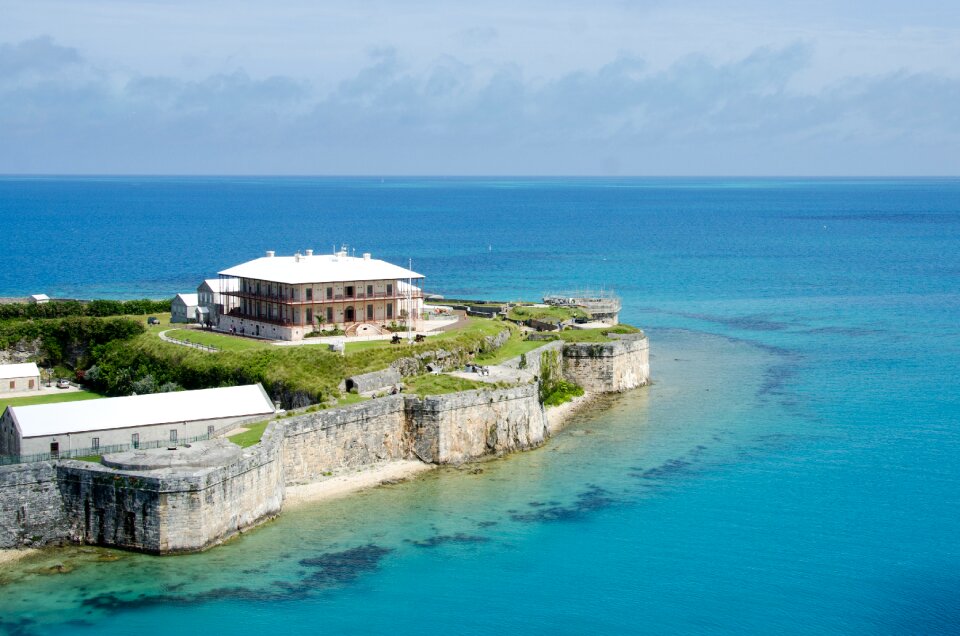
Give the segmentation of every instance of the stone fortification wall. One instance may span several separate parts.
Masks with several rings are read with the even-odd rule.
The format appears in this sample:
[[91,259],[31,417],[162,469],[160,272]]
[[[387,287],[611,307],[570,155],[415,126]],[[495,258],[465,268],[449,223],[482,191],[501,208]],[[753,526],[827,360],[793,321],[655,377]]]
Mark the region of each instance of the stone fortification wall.
[[130,548],[145,551],[159,551],[161,518],[159,502],[160,480],[148,474],[117,471],[91,463],[66,460],[60,462],[57,468],[58,487],[68,523],[64,530],[67,537],[74,542]]
[[281,452],[283,439],[281,430],[274,423],[266,431],[261,443],[245,451],[238,460],[222,467],[193,469],[187,468],[152,471],[125,471],[85,462],[63,461],[58,465],[58,486],[66,518],[70,520],[67,536],[72,541],[119,547],[157,553],[172,553],[202,550],[278,514],[282,505],[285,483]]
[[579,385],[589,392],[619,392],[647,384],[650,378],[649,359],[649,342],[644,334],[629,334],[610,337],[617,337],[616,341],[601,343],[573,343],[563,346],[563,372],[564,378]]
[[57,543],[69,538],[65,529],[67,519],[57,485],[57,473],[55,464],[50,462],[35,463],[0,467],[0,548],[6,548]]
[[285,489],[285,472],[282,459],[283,431],[277,422],[269,425],[260,444],[247,448],[239,460],[227,466],[199,472],[193,475],[161,480],[160,500],[161,528],[159,552],[169,553],[201,550],[278,515],[282,507]]
[[534,383],[506,389],[470,391],[422,398],[408,397],[405,405],[411,454],[427,463],[454,464],[481,457],[530,448],[542,444],[547,437],[547,424],[544,410],[538,399],[538,386]]
[[287,484],[300,484],[321,480],[325,475],[349,468],[357,468],[391,460],[403,459],[407,457],[404,420],[404,405],[402,396],[388,396],[344,408],[313,412],[283,420],[284,433],[283,458]]

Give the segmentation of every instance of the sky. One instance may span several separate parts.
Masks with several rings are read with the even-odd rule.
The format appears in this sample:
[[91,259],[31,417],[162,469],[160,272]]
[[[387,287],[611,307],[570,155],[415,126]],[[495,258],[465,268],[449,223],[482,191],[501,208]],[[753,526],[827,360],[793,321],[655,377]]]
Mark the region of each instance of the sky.
[[823,175],[960,175],[960,2],[953,0],[794,1],[522,0],[423,1],[225,0],[0,0],[0,174],[514,175]]

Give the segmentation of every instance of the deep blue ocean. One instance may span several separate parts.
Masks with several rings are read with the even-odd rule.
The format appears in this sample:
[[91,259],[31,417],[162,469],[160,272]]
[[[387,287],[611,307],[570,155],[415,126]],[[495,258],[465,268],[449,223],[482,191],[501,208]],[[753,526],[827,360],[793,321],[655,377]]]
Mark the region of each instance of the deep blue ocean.
[[[671,179],[0,178],[1,297],[41,292],[60,297],[165,297],[195,288],[203,278],[272,249],[281,254],[340,245],[412,267],[426,276],[426,291],[459,297],[534,300],[547,291],[600,286],[623,296],[622,319],[647,329],[654,385],[599,401],[541,449],[481,464],[482,472],[449,468],[337,501],[307,505],[206,554],[161,558],[90,548],[57,549],[0,570],[0,631],[15,634],[193,634],[238,633],[419,634],[767,633],[922,634],[960,631],[960,179]],[[68,574],[46,574],[54,562],[73,568]]]

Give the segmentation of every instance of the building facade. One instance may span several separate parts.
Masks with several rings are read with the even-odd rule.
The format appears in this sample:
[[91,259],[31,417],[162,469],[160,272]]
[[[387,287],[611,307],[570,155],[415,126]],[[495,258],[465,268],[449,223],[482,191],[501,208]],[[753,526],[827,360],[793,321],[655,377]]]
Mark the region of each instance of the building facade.
[[236,278],[237,291],[222,291],[221,296],[229,306],[219,318],[219,330],[279,340],[299,340],[316,330],[342,329],[347,336],[384,333],[385,326],[409,322],[415,330],[423,309],[423,275],[364,254],[360,257],[349,256],[344,248],[333,254],[314,255],[312,250],[284,258],[269,250],[265,256],[220,272],[221,278]]
[[209,326],[218,325],[220,315],[228,313],[232,306],[230,302],[235,297],[231,296],[226,296],[221,292],[235,292],[239,290],[239,280],[235,278],[224,277],[217,279],[206,279],[197,289],[197,322]]
[[0,365],[0,394],[7,393],[16,393],[40,390],[40,371],[35,363],[4,364]]

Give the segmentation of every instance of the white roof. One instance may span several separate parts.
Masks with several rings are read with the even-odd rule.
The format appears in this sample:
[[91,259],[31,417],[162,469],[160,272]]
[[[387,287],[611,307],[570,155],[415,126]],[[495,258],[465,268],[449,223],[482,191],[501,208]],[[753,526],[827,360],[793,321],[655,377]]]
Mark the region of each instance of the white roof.
[[409,278],[423,278],[423,275],[378,259],[347,256],[332,254],[289,256],[265,256],[230,268],[218,273],[222,275],[291,284],[338,282],[376,280],[399,280]]
[[198,289],[198,290],[205,285],[213,292],[228,291],[239,291],[239,279],[235,278],[217,278],[213,279],[205,279]]
[[260,384],[143,395],[24,406],[7,407],[23,437],[32,437],[193,421],[272,414],[275,407]]
[[199,295],[196,293],[180,293],[176,296],[181,299],[184,304],[188,306],[195,306],[199,304]]
[[30,298],[35,301],[49,300],[50,299],[48,295],[44,294],[34,294],[30,296]]
[[30,362],[28,363],[6,364],[0,365],[0,379],[9,379],[23,377],[40,376],[39,369],[35,363]]

